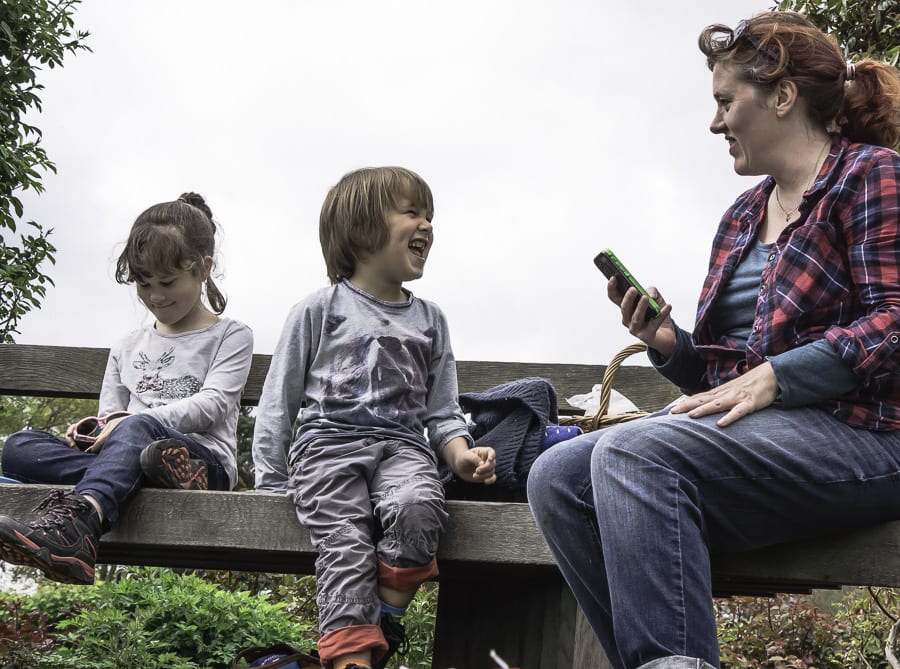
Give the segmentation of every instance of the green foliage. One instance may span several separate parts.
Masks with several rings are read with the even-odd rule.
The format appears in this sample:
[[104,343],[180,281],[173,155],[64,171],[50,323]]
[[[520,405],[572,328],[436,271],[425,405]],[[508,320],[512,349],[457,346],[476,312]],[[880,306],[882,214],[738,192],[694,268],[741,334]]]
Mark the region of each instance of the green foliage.
[[[118,573],[119,580],[90,588],[56,584],[41,586],[35,594],[7,603],[0,599],[0,669],[76,666],[91,669],[136,668],[225,669],[241,648],[285,642],[306,650],[313,647],[316,637],[315,579],[310,576],[282,576],[241,572],[203,572],[203,577],[160,569],[128,568]],[[715,600],[723,669],[889,669],[883,652],[890,627],[900,612],[900,589],[851,588],[832,607],[816,608],[808,596],[782,595],[772,598],[735,597]],[[425,583],[402,619],[410,641],[410,653],[392,658],[388,669],[431,667],[439,584]]]
[[772,598],[735,597],[716,601],[722,668],[767,667],[810,667],[838,669],[842,666],[829,659],[835,656],[846,630],[835,622],[834,618],[807,604],[802,597],[782,595]]
[[8,396],[0,396],[0,441],[4,439],[14,432],[24,429],[33,429],[45,431],[62,438],[68,426],[86,416],[94,415],[97,410],[97,402],[93,400],[58,398],[43,398]]
[[[43,667],[77,666],[86,669],[118,669],[122,667],[132,667],[146,669],[198,669],[202,666],[169,650],[168,640],[160,639],[155,630],[148,627],[146,615],[139,609],[133,613],[116,609],[101,603],[96,609],[76,615],[69,626],[69,631],[62,634],[59,639],[61,646],[43,659]],[[90,623],[89,633],[80,627],[86,623]]]
[[837,620],[849,629],[843,646],[837,654],[841,666],[848,667],[858,666],[887,667],[884,658],[884,650],[890,627],[900,616],[900,589],[879,588],[875,589],[855,588],[848,592],[839,605],[835,615]]
[[53,647],[53,640],[48,631],[46,614],[35,611],[23,611],[21,601],[6,602],[0,599],[0,669],[14,669],[18,667],[37,667],[41,662],[41,658]]
[[389,661],[387,669],[398,669],[402,665],[412,669],[431,667],[434,643],[434,634],[436,619],[438,588],[438,583],[428,582],[421,586],[403,619],[409,642],[409,652],[403,656],[396,656]]
[[878,594],[883,610],[863,587],[849,590],[835,606],[834,611],[826,611],[813,606],[806,596],[782,595],[772,598],[734,597],[715,601],[721,651],[721,665],[723,669],[846,669],[852,667],[887,668],[884,649],[892,621],[887,612],[900,612],[900,590],[882,589]]
[[255,419],[252,414],[253,408],[244,406],[240,408],[237,427],[237,458],[238,480],[235,490],[253,489],[254,485],[252,454],[252,442]]
[[136,569],[127,570],[123,579],[90,587],[57,585],[41,587],[33,596],[23,598],[22,609],[42,611],[54,635],[55,645],[34,667],[78,666],[87,669],[116,669],[120,667],[155,669],[222,669],[228,667],[236,654],[245,647],[285,642],[301,646],[310,624],[292,621],[283,604],[273,604],[264,597],[229,591],[194,575],[179,575],[167,569]]
[[[52,279],[41,272],[40,265],[47,261],[55,264],[55,249],[48,239],[52,229],[44,230],[38,223],[31,221],[26,224],[35,229],[36,234],[19,234],[19,247],[0,238],[0,343],[13,343],[13,333],[18,333],[17,324],[26,313],[39,307],[48,285],[53,283]],[[12,217],[0,209],[0,226],[4,223],[4,217],[12,222]],[[7,196],[0,194],[0,207],[4,198],[18,202],[11,194]],[[15,232],[15,225],[8,226]],[[19,204],[17,211],[22,210]],[[0,183],[0,191],[4,187]],[[4,147],[0,147],[1,154]]]
[[895,0],[875,0],[871,2],[860,2],[853,0],[782,0],[778,5],[778,9],[800,11],[820,28],[834,35],[854,60],[864,57],[869,57],[886,61],[895,66],[900,65],[900,4]]
[[48,239],[52,231],[33,221],[26,222],[25,226],[32,234],[18,228],[17,221],[25,212],[17,192],[31,189],[40,194],[44,189],[41,179],[41,171],[55,171],[55,167],[40,144],[42,135],[38,128],[26,122],[25,117],[30,110],[41,111],[41,101],[37,94],[44,86],[37,81],[37,74],[44,67],[54,68],[61,65],[65,54],[88,48],[84,43],[89,33],[75,30],[72,15],[79,0],[5,0],[0,6],[0,234],[0,342],[11,342],[20,317],[38,306],[52,280],[39,269],[45,261],[54,262],[55,249]]

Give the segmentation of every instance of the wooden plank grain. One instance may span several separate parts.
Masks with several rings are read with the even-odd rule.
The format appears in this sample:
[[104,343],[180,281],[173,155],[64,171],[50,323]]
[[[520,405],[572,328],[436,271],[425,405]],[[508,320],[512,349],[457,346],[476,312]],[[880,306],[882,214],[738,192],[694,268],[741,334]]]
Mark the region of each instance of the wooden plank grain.
[[[138,491],[123,509],[119,524],[102,538],[100,560],[113,563],[311,574],[315,553],[306,531],[297,523],[291,503],[282,494],[246,492],[178,491],[146,488]],[[845,534],[713,557],[713,574],[719,595],[753,590],[790,592],[852,584],[900,587],[900,520]],[[450,519],[437,556],[443,573],[449,576],[504,573],[507,579],[515,569],[535,575],[555,572],[555,565],[538,531],[526,503],[447,500]],[[0,485],[0,512],[18,518],[34,518],[33,510],[52,486],[22,485]]]
[[0,395],[19,395],[57,397],[90,398],[95,399],[99,397],[100,387],[108,355],[108,349],[10,344],[0,344]]
[[842,534],[777,545],[746,552],[716,555],[713,560],[713,572],[721,583],[759,582],[786,588],[793,584],[803,584],[813,587],[834,587],[840,585],[867,585],[900,587],[900,521],[893,521]]
[[[117,525],[101,539],[100,561],[115,563],[213,568],[213,562],[237,565],[224,568],[307,574],[315,554],[307,532],[296,519],[294,508],[285,495],[256,492],[184,491],[144,488],[136,492],[123,508]],[[554,563],[533,522],[528,505],[519,503],[485,502],[476,503],[450,500],[446,503],[450,520],[438,553],[439,562],[463,562],[468,565],[489,564],[555,569]],[[0,513],[20,519],[30,519],[36,516],[35,508],[54,486],[0,484]]]
[[[0,395],[26,395],[30,396],[98,398],[109,350],[105,348],[97,348],[2,344],[0,348]],[[602,380],[605,367],[601,365],[475,361],[457,361],[460,393],[476,392],[507,382],[531,376],[547,378],[557,391],[560,412],[570,414],[576,411],[564,399],[575,394],[585,393]],[[664,407],[681,393],[651,367],[624,364],[619,369],[613,385],[617,390],[635,401],[641,409],[651,411]],[[254,353],[250,372],[242,396],[242,404],[252,406],[258,404],[266,374],[271,362],[271,355]]]

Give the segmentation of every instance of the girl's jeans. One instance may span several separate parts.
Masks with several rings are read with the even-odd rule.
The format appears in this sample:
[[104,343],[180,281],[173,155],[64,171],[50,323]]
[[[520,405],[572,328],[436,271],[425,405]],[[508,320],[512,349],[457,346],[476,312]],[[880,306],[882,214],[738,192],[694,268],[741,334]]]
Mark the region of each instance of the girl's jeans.
[[201,459],[207,464],[208,489],[225,490],[231,488],[227,472],[207,448],[184,434],[165,426],[151,416],[137,414],[126,418],[114,428],[98,454],[88,453],[70,447],[63,441],[46,432],[34,430],[25,430],[15,433],[8,438],[2,450],[2,470],[4,474],[25,483],[65,484],[74,485],[77,493],[89,495],[100,503],[106,526],[112,526],[117,521],[120,507],[132,493],[142,485],[141,451],[153,441],[170,438],[177,439],[186,445],[193,459]]
[[745,550],[770,544],[839,532],[900,517],[900,432],[878,432],[852,428],[817,408],[785,409],[771,407],[745,417],[723,429],[714,424],[723,414],[694,419],[681,415],[660,414],[580,436],[549,449],[537,459],[528,478],[528,498],[539,529],[613,666],[620,669],[643,667],[686,667],[719,666],[710,572],[710,553]]

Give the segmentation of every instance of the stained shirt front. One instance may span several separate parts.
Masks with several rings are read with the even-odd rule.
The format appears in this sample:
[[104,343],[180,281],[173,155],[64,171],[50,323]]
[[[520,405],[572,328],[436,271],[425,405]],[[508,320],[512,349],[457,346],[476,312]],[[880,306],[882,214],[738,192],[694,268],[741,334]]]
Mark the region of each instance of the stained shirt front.
[[253,452],[257,490],[281,491],[287,488],[289,464],[310,440],[329,436],[370,437],[401,440],[440,453],[447,442],[460,435],[470,441],[468,428],[458,403],[456,368],[446,319],[439,306],[410,294],[407,303],[385,302],[365,293],[346,280],[315,292],[291,309],[274,353],[261,396],[254,433]]
[[723,384],[772,357],[825,339],[861,381],[854,390],[818,404],[849,425],[876,430],[900,430],[900,155],[889,149],[851,142],[837,136],[812,188],[805,195],[798,220],[786,228],[773,245],[764,265],[754,319],[746,343],[715,331],[710,315],[740,260],[754,247],[775,182],[771,176],[739,197],[723,217],[713,243],[708,274],[701,293],[693,335],[680,335],[672,363],[660,367],[664,374],[688,392],[697,392]]

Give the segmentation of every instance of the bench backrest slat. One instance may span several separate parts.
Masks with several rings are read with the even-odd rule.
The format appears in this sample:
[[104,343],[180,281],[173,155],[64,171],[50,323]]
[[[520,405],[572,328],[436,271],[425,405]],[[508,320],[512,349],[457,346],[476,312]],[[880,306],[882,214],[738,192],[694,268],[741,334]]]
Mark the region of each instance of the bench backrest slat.
[[[109,349],[6,344],[0,346],[0,395],[90,398],[98,398]],[[601,382],[606,367],[600,365],[470,361],[457,361],[460,392],[475,392],[528,376],[544,377],[551,381],[559,396],[560,413],[574,413],[564,398],[577,394],[588,392],[594,384]],[[678,396],[679,391],[650,367],[635,365],[624,365],[619,368],[613,386],[627,397],[640,398],[639,407],[647,411],[661,408]],[[258,403],[262,387],[271,359],[270,355],[255,354],[242,399],[242,404],[254,406]]]

